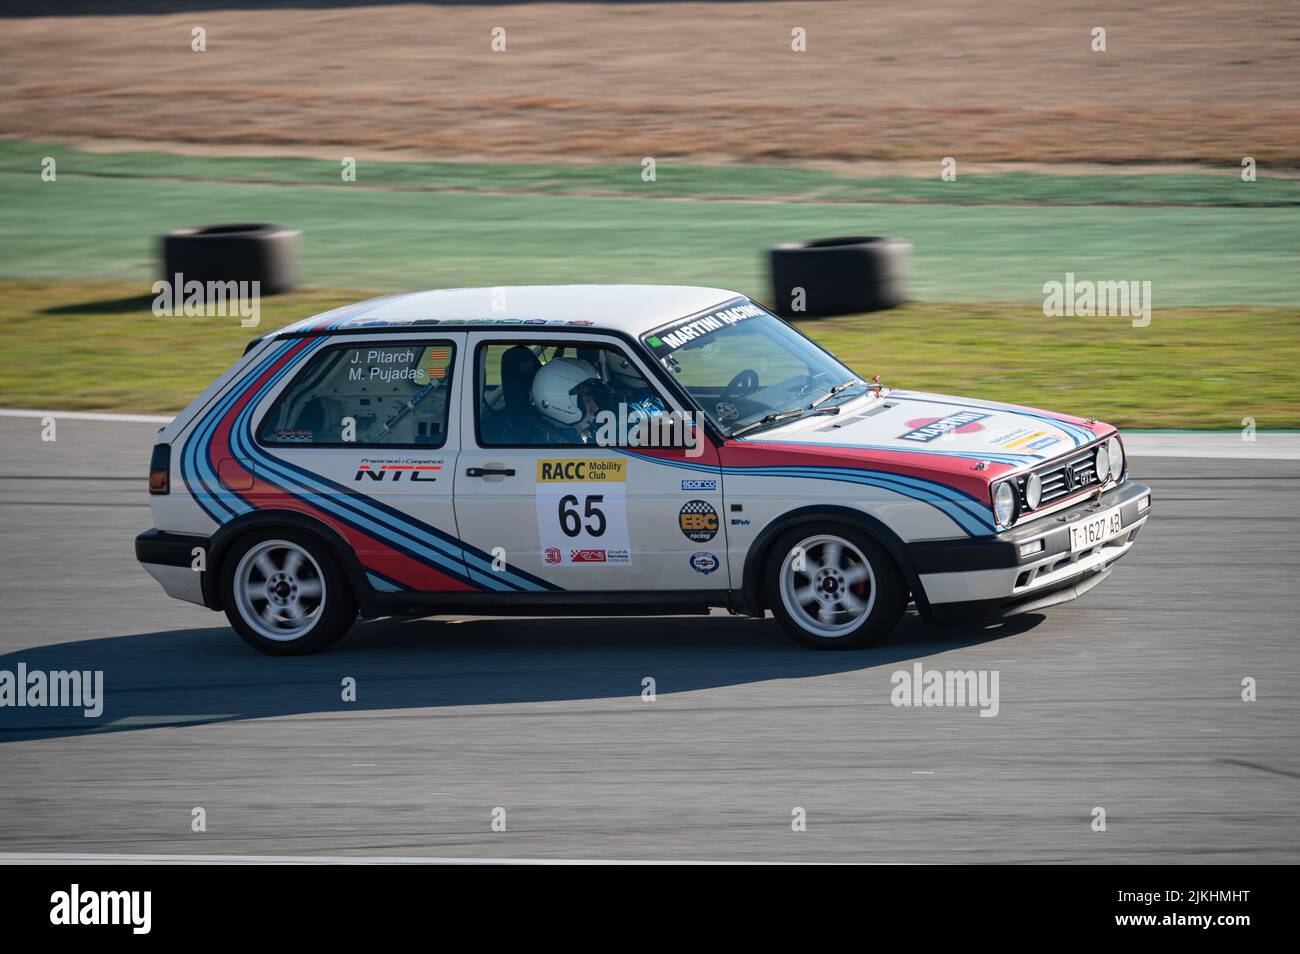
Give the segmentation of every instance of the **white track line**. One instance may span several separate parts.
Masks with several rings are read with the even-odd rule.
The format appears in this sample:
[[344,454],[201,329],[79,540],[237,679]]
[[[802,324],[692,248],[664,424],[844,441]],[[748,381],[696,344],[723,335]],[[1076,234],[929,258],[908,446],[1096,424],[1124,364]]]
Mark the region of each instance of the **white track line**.
[[1127,432],[1121,431],[1126,449],[1132,457],[1146,457],[1264,460],[1300,460],[1300,432],[1256,432],[1252,441],[1243,440],[1240,431],[1192,432]]
[[[729,864],[733,862],[700,861],[515,858],[474,857],[470,858],[394,856],[336,856],[161,854],[26,853],[21,852],[0,852],[0,864],[212,864],[235,865],[242,864],[343,865],[390,864],[397,865],[422,864],[603,865],[719,864]],[[750,864],[760,864],[764,862],[740,862]]]
[[[1142,457],[1267,460],[1300,460],[1300,432],[1256,432],[1252,441],[1245,441],[1238,430],[1226,431],[1183,431],[1159,432],[1123,431],[1126,450],[1131,456]],[[42,418],[48,416],[58,419],[112,422],[168,424],[172,416],[0,408],[0,417]]]
[[42,418],[48,416],[61,420],[79,420],[132,423],[156,423],[163,424],[170,423],[174,416],[88,412],[64,411],[48,411],[6,408],[0,408],[0,417]]

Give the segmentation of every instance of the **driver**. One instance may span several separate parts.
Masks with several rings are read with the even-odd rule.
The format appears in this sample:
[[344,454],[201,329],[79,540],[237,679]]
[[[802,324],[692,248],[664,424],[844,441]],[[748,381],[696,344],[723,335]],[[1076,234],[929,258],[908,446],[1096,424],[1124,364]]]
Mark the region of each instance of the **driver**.
[[597,428],[596,415],[600,412],[602,399],[608,402],[612,397],[612,393],[591,364],[583,360],[572,358],[555,358],[543,365],[534,376],[531,388],[532,403],[542,416],[551,437],[558,443],[595,443]]
[[633,363],[625,356],[606,352],[606,368],[608,380],[616,397],[627,407],[627,419],[632,427],[645,418],[660,416],[666,413],[668,409],[652,389]]

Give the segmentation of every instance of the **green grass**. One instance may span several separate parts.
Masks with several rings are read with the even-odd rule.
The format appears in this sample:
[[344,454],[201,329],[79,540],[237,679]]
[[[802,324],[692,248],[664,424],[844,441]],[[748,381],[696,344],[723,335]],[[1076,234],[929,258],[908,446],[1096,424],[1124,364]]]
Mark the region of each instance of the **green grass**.
[[[369,188],[565,195],[612,195],[639,198],[671,197],[834,202],[915,202],[949,204],[1146,205],[1253,207],[1300,205],[1300,179],[1260,177],[1255,183],[1242,183],[1239,169],[1227,167],[1220,173],[1065,175],[1045,173],[960,173],[954,182],[941,181],[937,162],[932,177],[886,176],[852,176],[831,170],[770,165],[703,166],[664,160],[658,164],[656,182],[642,182],[639,161],[621,165],[363,161],[357,164],[357,188]],[[147,152],[89,153],[64,146],[0,140],[0,171],[27,174],[39,169],[42,157],[55,157],[59,175],[293,185],[340,186],[341,161],[287,157],[207,157]]]
[[1288,305],[1300,303],[1300,216],[1291,208],[1201,208],[1059,207],[908,204],[864,205],[730,201],[648,200],[570,196],[460,194],[357,189],[346,186],[255,185],[68,175],[65,169],[56,182],[42,182],[36,173],[0,173],[0,278],[149,280],[159,272],[157,237],[170,227],[218,222],[273,221],[304,229],[304,283],[322,287],[357,287],[387,290],[472,285],[573,282],[642,282],[718,285],[760,295],[767,289],[765,249],[776,242],[848,234],[879,234],[902,237],[913,242],[911,295],[926,301],[1042,301],[1042,284],[1072,271],[1083,280],[1150,280],[1155,310],[1184,305]]
[[[231,363],[254,334],[373,293],[434,287],[571,282],[639,282],[717,285],[767,297],[765,249],[776,242],[848,234],[896,235],[914,243],[908,292],[919,302],[892,312],[803,323],[805,328],[865,375],[879,372],[890,385],[955,392],[1095,415],[1131,427],[1235,428],[1249,415],[1264,429],[1300,426],[1300,214],[1300,184],[1288,179],[1243,184],[1234,176],[962,176],[958,183],[896,178],[857,179],[822,170],[760,166],[721,169],[661,163],[657,183],[641,183],[639,167],[361,162],[357,185],[342,184],[335,161],[89,154],[59,147],[0,141],[0,326],[7,360],[0,366],[0,403],[12,406],[174,412]],[[242,329],[234,319],[161,319],[150,314],[147,291],[159,271],[157,236],[177,225],[270,220],[304,229],[303,279],[309,290],[264,300],[261,329]],[[1042,285],[1068,272],[1082,279],[1152,281],[1153,321],[1137,330],[1125,319],[1044,318]],[[40,180],[42,155],[58,159],[58,181]]]
[[369,296],[365,293],[321,291],[266,298],[261,302],[261,324],[256,328],[242,328],[237,318],[162,318],[152,315],[149,284],[34,282],[0,282],[0,327],[6,359],[0,366],[0,406],[44,409],[140,412],[176,412],[184,407],[241,354],[250,339],[300,318]]
[[[927,302],[876,314],[801,322],[800,327],[864,375],[880,373],[886,385],[1010,401],[1098,417],[1126,427],[1236,429],[1244,416],[1253,416],[1261,429],[1300,428],[1300,308],[1172,308],[1157,311],[1149,328],[1136,329],[1123,319],[1046,319],[1037,306]],[[315,290],[263,299],[261,326],[244,330],[234,318],[159,318],[151,314],[147,283],[0,281],[0,329],[7,358],[0,366],[0,406],[169,413],[184,406],[237,358],[250,338],[307,315],[369,296],[370,292]]]

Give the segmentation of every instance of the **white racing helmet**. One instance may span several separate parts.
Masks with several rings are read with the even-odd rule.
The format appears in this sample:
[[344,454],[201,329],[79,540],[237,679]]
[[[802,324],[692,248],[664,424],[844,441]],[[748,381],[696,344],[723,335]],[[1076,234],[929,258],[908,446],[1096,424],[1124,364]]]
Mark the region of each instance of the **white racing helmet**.
[[578,395],[578,386],[586,382],[600,380],[596,369],[586,361],[572,358],[555,358],[543,365],[534,377],[531,388],[531,394],[534,405],[540,413],[552,421],[566,425],[576,425],[586,417],[586,410]]

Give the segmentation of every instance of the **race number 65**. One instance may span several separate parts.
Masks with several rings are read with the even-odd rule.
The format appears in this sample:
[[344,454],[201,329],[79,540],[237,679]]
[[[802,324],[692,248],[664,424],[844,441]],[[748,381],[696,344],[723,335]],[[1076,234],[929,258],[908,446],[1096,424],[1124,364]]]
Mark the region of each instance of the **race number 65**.
[[603,503],[604,495],[587,495],[583,501],[583,514],[578,513],[579,498],[572,494],[563,496],[559,501],[558,512],[560,527],[563,533],[570,538],[578,536],[584,528],[581,518],[585,516],[590,522],[585,525],[586,532],[593,537],[601,537],[605,532],[607,523],[604,511],[595,505]]

